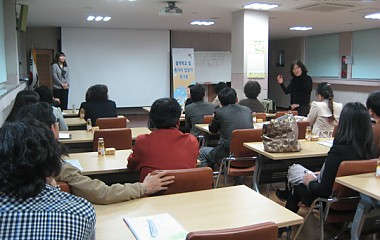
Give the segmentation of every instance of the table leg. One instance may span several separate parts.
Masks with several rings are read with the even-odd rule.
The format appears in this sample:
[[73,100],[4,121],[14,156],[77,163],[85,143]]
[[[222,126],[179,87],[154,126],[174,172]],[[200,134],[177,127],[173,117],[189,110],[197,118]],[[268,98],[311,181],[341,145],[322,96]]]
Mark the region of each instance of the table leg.
[[254,190],[259,193],[259,189],[258,187],[259,183],[259,179],[262,163],[263,160],[261,155],[259,154],[256,161],[255,166],[254,174],[253,175],[253,190]]
[[361,197],[361,199],[356,210],[351,230],[351,239],[354,240],[359,240],[360,236],[363,226],[365,220],[365,216],[374,206],[379,205],[379,202],[378,202],[370,197],[362,193],[360,193]]

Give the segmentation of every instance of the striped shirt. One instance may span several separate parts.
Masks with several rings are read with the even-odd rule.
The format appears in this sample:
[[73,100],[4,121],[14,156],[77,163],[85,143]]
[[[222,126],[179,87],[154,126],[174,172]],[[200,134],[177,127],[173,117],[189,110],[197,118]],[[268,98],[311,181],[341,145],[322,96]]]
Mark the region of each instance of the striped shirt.
[[91,203],[86,200],[61,191],[47,184],[46,186],[36,197],[32,197],[25,200],[19,199],[12,195],[6,194],[0,192],[0,239],[90,239],[94,237],[94,233],[96,217],[94,209]]

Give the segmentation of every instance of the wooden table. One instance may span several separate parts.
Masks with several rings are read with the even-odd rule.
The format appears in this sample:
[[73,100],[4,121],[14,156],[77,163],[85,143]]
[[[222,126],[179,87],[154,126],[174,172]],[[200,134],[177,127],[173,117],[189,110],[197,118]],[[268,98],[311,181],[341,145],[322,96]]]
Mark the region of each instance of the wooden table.
[[290,211],[278,204],[245,186],[238,186],[193,192],[152,197],[136,199],[131,201],[108,205],[94,205],[97,217],[96,228],[96,235],[97,239],[134,239],[133,235],[123,221],[123,217],[137,217],[163,213],[168,213],[188,231],[194,231],[220,229],[239,227],[270,221],[274,222],[280,227],[300,224],[304,221],[302,217]]
[[351,239],[357,240],[360,239],[360,235],[362,230],[363,223],[367,214],[374,209],[380,207],[380,178],[376,177],[374,172],[372,173],[362,174],[340,177],[335,179],[336,182],[348,187],[359,192],[361,196],[361,199],[358,205],[355,215],[351,230]]
[[85,127],[86,125],[87,124],[85,119],[77,117],[74,117],[70,118],[64,118],[65,122],[69,128],[72,127]]
[[106,174],[120,172],[125,172],[127,169],[127,159],[132,152],[132,150],[117,150],[115,155],[111,155],[99,156],[97,152],[73,153],[64,159],[75,159],[79,161],[83,169],[82,172],[85,175],[102,174]]
[[273,163],[280,160],[282,165],[286,167],[295,162],[297,162],[297,159],[302,160],[299,162],[304,165],[311,159],[315,159],[319,162],[320,160],[322,166],[324,159],[331,148],[329,147],[318,144],[318,142],[325,141],[329,139],[321,139],[318,141],[313,141],[299,140],[302,147],[302,150],[298,152],[278,153],[270,153],[265,151],[264,147],[262,142],[254,142],[244,143],[244,146],[258,153],[259,156],[256,162],[254,174],[253,179],[253,188],[257,191],[259,191],[258,186],[260,178],[260,173],[264,164]]
[[79,111],[77,108],[73,113],[73,110],[72,109],[68,109],[66,110],[62,110],[62,113],[63,117],[68,118],[74,117],[78,117],[79,115]]
[[[214,134],[209,131],[209,124],[195,124],[195,127],[208,134]],[[263,124],[266,124],[270,121],[264,121],[266,122],[257,123],[253,123],[254,130],[255,129],[262,129]]]

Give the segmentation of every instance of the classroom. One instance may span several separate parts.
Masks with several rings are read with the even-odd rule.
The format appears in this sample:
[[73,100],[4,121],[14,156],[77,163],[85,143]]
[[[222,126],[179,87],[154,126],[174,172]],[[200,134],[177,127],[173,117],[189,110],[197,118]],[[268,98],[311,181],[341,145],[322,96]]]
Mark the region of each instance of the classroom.
[[[159,98],[176,98],[184,111],[187,85],[198,83],[205,88],[205,102],[212,102],[217,95],[217,82],[226,82],[234,90],[238,100],[247,99],[244,86],[250,81],[256,81],[262,88],[257,100],[272,99],[280,112],[292,108],[294,101],[292,94],[284,94],[284,88],[294,76],[294,69],[288,71],[293,61],[300,60],[307,68],[306,73],[313,80],[309,103],[321,101],[318,87],[325,83],[333,88],[333,100],[340,105],[339,114],[348,102],[358,102],[365,106],[370,92],[380,90],[379,48],[380,32],[379,19],[369,19],[364,16],[380,12],[380,3],[376,1],[312,1],[272,0],[273,9],[263,10],[247,9],[243,6],[255,1],[240,0],[236,1],[158,1],[134,0],[110,1],[40,0],[0,0],[0,127],[4,124],[13,107],[16,96],[20,91],[33,88],[36,78],[30,59],[37,63],[39,84],[53,88],[52,65],[55,53],[64,52],[70,72],[70,87],[67,107],[62,114],[68,129],[59,133],[70,137],[59,141],[69,146],[71,163],[82,165],[82,174],[93,179],[99,179],[108,185],[145,180],[139,174],[127,169],[128,162],[132,162],[134,145],[139,137],[154,133],[149,117],[152,104]],[[126,226],[139,225],[142,216],[154,215],[153,221],[173,221],[171,228],[185,227],[182,239],[189,238],[188,232],[235,228],[275,221],[275,240],[285,236],[290,239],[322,238],[323,229],[313,235],[312,224],[320,224],[316,217],[303,225],[309,208],[301,207],[301,214],[293,214],[276,197],[277,184],[284,188],[288,167],[304,158],[311,158],[308,167],[314,171],[319,171],[330,149],[315,142],[305,140],[305,129],[297,131],[302,150],[296,154],[272,154],[265,150],[261,139],[263,123],[257,122],[249,125],[260,130],[260,140],[245,140],[240,143],[244,149],[256,154],[255,170],[242,185],[232,187],[234,178],[225,179],[227,166],[213,169],[212,184],[214,194],[199,191],[177,194],[163,193],[162,195],[106,205],[94,204],[97,217],[96,237],[104,240],[110,233],[115,238],[133,239],[136,234]],[[116,103],[118,121],[130,129],[125,133],[130,139],[130,145],[118,148],[118,143],[113,141],[114,155],[106,156],[101,164],[93,165],[92,160],[98,159],[98,138],[102,136],[86,130],[89,122],[79,116],[79,107],[86,99],[89,86],[106,84],[109,99]],[[192,126],[204,136],[199,138],[199,150],[212,143],[213,123],[200,122]],[[357,188],[350,178],[338,177],[337,182],[360,193],[363,199],[370,199],[379,202],[379,196],[361,186]],[[343,234],[343,239],[368,230],[355,224]],[[240,193],[264,208],[245,211],[252,203],[235,196]],[[100,15],[113,17],[109,22],[85,20],[90,15]],[[236,202],[233,206],[226,205],[225,215],[219,213],[221,208],[216,206],[221,197],[227,202]],[[336,235],[338,231],[330,225],[322,223],[328,236]],[[214,22],[209,26],[190,26],[191,20]],[[179,120],[179,129],[188,128],[186,114],[182,114]],[[292,31],[291,26],[312,26],[310,31]],[[263,120],[264,125],[279,115],[268,112]],[[143,120],[143,124],[136,126],[129,114]],[[264,176],[267,172],[280,176],[280,180]],[[189,212],[184,212],[178,202],[189,205]],[[336,133],[337,123],[333,132],[330,128],[326,137],[331,138]],[[177,71],[186,72],[181,82],[177,78]],[[196,222],[203,213],[214,216]],[[111,232],[117,227],[124,228],[120,235]],[[204,165],[202,158],[198,156],[197,169]],[[226,223],[235,210],[234,223]],[[257,121],[262,116],[253,114],[250,120]],[[269,170],[271,165],[279,170],[275,174]],[[287,233],[277,237],[277,228]],[[283,76],[284,84],[279,84],[278,76]],[[375,159],[378,155],[368,158],[361,156],[357,159]],[[306,227],[298,237],[299,226]],[[209,203],[199,200],[210,197]],[[370,183],[378,190],[378,183]],[[182,60],[191,55],[189,62]],[[168,203],[161,205],[159,198]],[[274,216],[280,211],[284,216]],[[306,118],[308,114],[298,114]],[[301,116],[297,121],[305,121]]]

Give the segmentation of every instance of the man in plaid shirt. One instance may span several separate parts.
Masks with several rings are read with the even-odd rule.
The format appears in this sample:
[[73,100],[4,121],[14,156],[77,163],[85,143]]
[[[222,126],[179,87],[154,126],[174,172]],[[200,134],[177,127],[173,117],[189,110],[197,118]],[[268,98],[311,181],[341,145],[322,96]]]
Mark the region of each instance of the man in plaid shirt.
[[[93,206],[86,200],[61,191],[57,188],[47,184],[52,178],[60,172],[61,164],[61,149],[52,132],[46,125],[36,120],[30,119],[9,123],[5,123],[0,130],[0,239],[94,239],[95,213]],[[50,120],[51,128],[56,127],[54,114]]]

